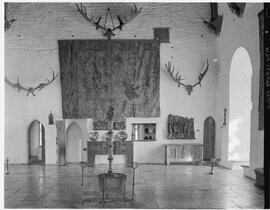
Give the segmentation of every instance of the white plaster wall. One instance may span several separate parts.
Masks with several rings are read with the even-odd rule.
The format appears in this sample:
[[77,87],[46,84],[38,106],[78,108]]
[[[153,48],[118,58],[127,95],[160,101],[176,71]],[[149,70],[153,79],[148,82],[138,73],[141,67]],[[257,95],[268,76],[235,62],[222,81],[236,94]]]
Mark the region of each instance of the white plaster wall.
[[[128,119],[127,133],[131,136],[131,122],[157,122],[157,142],[135,142],[135,159],[140,162],[151,163],[164,163],[164,152],[163,143],[180,142],[203,143],[203,122],[208,116],[212,116],[216,121],[216,101],[217,73],[218,65],[212,62],[216,55],[216,36],[209,31],[201,21],[210,19],[210,7],[208,3],[140,3],[136,4],[143,7],[141,14],[123,28],[122,32],[117,34],[113,39],[153,39],[153,27],[170,27],[170,43],[160,45],[160,95],[161,117],[152,119]],[[18,4],[9,4],[9,15],[16,20],[5,34],[5,73],[11,81],[15,81],[18,76],[22,85],[28,87],[37,85],[51,77],[53,70],[59,74],[58,49],[57,39],[103,39],[101,33],[83,19],[77,12],[73,4],[67,3],[28,3]],[[30,122],[34,119],[39,119],[45,128],[46,146],[46,163],[56,163],[56,130],[55,125],[48,125],[48,115],[51,110],[56,120],[62,119],[62,107],[60,81],[59,76],[55,82],[38,92],[35,97],[31,96],[26,97],[24,92],[19,92],[5,84],[5,156],[9,158],[11,163],[27,163],[27,129]],[[194,117],[195,121],[196,140],[166,140],[168,114],[180,115],[186,117]],[[202,87],[195,87],[194,92],[189,96],[183,87],[178,88],[176,83],[168,76],[164,69],[164,64],[170,60],[186,79],[185,83],[195,83],[206,59],[209,59],[209,70],[202,82]],[[83,135],[82,148],[86,148],[87,134],[91,128],[91,120],[82,119],[80,125]],[[92,4],[93,11],[97,14],[109,5]],[[126,9],[126,4],[115,5],[110,3],[114,7]],[[66,128],[72,120],[67,120]],[[220,144],[216,144],[217,149]],[[20,148],[20,152],[15,148]],[[86,153],[82,158],[86,158]]]
[[254,174],[253,170],[254,168],[263,166],[263,131],[258,131],[258,113],[259,91],[259,71],[260,67],[259,46],[259,20],[257,15],[263,8],[263,3],[247,3],[243,17],[239,19],[236,15],[232,14],[226,3],[218,3],[219,13],[223,15],[223,21],[222,30],[219,37],[217,37],[217,51],[219,62],[219,68],[217,92],[217,136],[218,144],[222,146],[218,148],[218,155],[221,159],[221,164],[227,167],[231,166],[230,162],[228,162],[228,126],[222,126],[223,120],[223,109],[226,107],[229,113],[229,79],[230,73],[229,71],[232,57],[236,49],[241,46],[247,50],[251,58],[252,70],[252,88],[251,96],[252,100],[251,123],[251,132],[250,169],[252,172],[254,179]]

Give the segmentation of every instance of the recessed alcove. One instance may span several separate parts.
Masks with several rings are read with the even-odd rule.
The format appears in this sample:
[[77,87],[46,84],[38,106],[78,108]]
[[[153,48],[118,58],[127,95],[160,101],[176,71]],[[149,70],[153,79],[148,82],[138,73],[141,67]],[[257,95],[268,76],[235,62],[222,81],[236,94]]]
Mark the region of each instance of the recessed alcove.
[[45,129],[43,125],[40,121],[36,120],[33,120],[28,129],[28,136],[29,156],[28,163],[31,164],[45,164]]

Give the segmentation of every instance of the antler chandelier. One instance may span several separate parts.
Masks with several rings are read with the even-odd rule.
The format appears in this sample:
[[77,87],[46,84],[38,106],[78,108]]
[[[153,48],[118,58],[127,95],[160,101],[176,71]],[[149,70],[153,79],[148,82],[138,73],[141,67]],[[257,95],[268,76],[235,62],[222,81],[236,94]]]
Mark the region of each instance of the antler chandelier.
[[[95,26],[96,26],[96,30],[97,30],[101,29],[102,31],[103,36],[107,37],[108,40],[110,40],[112,36],[115,36],[114,31],[118,30],[116,29],[122,30],[123,26],[129,22],[133,19],[140,13],[142,8],[138,9],[137,8],[136,4],[132,4],[134,5],[134,8],[131,8],[130,12],[130,16],[128,20],[126,21],[123,20],[128,18],[122,18],[118,13],[117,17],[119,24],[116,26],[114,26],[114,24],[110,8],[107,8],[105,20],[103,27],[100,23],[101,19],[102,21],[102,16],[99,16],[95,22],[95,19],[97,18],[92,17],[90,18],[87,13],[86,7],[81,3],[79,4],[75,3],[76,6],[78,11],[84,19]],[[109,16],[111,22],[111,26],[113,27],[107,27],[107,21]]]

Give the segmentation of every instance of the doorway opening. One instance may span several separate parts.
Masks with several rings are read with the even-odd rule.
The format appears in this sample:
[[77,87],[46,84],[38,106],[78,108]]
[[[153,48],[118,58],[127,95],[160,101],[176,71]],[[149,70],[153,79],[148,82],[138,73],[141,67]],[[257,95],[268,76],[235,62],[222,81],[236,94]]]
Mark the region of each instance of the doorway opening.
[[235,52],[232,58],[230,69],[230,89],[229,96],[230,94],[229,109],[229,143],[228,160],[233,162],[233,166],[249,165],[250,153],[250,137],[251,129],[250,125],[252,104],[251,99],[251,88],[252,66],[250,57],[247,51],[244,47],[239,47]]
[[82,138],[82,134],[81,129],[77,123],[76,122],[72,122],[68,127],[66,133],[66,159],[67,163],[77,163],[81,161],[81,154],[82,148],[81,150]]
[[44,127],[39,120],[35,120],[30,124],[28,132],[29,140],[29,150],[28,163],[31,164],[45,164],[45,131]]

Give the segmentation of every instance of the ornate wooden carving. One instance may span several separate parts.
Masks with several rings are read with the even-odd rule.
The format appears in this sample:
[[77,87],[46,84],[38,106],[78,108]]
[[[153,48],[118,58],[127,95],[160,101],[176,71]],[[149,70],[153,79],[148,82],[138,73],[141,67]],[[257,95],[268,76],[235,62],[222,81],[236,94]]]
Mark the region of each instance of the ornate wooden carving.
[[115,120],[113,123],[113,130],[125,130],[126,128],[126,119],[118,119],[120,120]]
[[170,114],[168,117],[168,139],[195,139],[194,122],[194,118],[180,117],[182,116],[172,115]]
[[93,125],[93,130],[108,130],[109,128],[109,122],[107,120],[95,119],[94,118]]
[[[94,119],[93,124],[93,130],[108,130],[109,128],[109,122],[106,120],[98,119]],[[113,122],[113,130],[125,130],[126,128],[126,119],[118,119]]]

